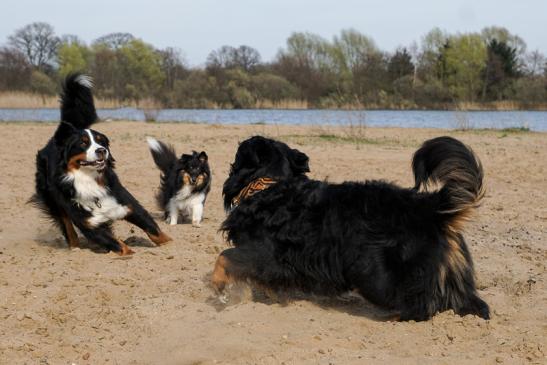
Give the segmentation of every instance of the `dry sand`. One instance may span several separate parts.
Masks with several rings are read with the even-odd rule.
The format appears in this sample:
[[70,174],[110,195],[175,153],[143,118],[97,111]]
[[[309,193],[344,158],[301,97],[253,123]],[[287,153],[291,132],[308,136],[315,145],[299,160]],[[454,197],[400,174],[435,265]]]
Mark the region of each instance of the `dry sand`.
[[[57,126],[53,124],[0,124],[1,177],[0,182],[0,364],[296,364],[445,364],[546,363],[547,346],[546,227],[547,219],[547,135],[539,133],[467,132],[374,128],[365,130],[366,143],[358,145],[347,139],[319,136],[343,131],[319,127],[231,126],[113,122],[95,126],[110,137],[119,175],[123,183],[156,217],[159,213],[152,198],[160,180],[144,141],[147,134],[175,144],[179,152],[204,149],[209,153],[214,183],[205,211],[205,221],[200,229],[187,224],[172,226],[159,223],[175,240],[167,246],[153,248],[142,232],[123,222],[115,223],[116,234],[133,246],[136,254],[129,258],[95,252],[84,242],[81,249],[69,250],[59,234],[33,207],[24,204],[33,192],[35,151],[45,144]],[[310,155],[311,177],[338,182],[345,180],[384,179],[408,186],[413,182],[409,164],[412,153],[424,139],[447,133],[471,145],[481,157],[486,173],[487,194],[476,218],[467,226],[467,239],[474,257],[481,296],[492,306],[492,320],[485,321],[473,316],[459,317],[447,311],[424,323],[381,321],[382,312],[360,299],[338,300],[298,297],[288,303],[278,303],[263,296],[222,308],[207,285],[216,255],[227,246],[217,231],[224,217],[221,201],[221,188],[239,141],[255,133],[279,138]]]

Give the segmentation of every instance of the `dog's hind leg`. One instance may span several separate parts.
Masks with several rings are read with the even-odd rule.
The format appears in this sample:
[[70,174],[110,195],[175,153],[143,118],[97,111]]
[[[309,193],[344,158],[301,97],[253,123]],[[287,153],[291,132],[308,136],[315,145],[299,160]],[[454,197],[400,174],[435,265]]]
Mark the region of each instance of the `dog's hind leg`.
[[79,240],[77,234],[75,230],[72,222],[66,213],[63,212],[60,218],[62,222],[62,230],[65,237],[68,243],[71,248],[79,247]]
[[45,211],[47,208],[47,213],[52,219],[56,225],[61,231],[68,245],[72,248],[79,247],[79,240],[73,224],[67,213],[60,207],[57,206],[53,201],[49,201],[48,206],[44,205],[45,208],[41,208]]
[[459,308],[455,311],[458,315],[463,316],[470,314],[476,315],[486,320],[490,319],[490,312],[488,304],[481,299],[475,294],[472,294],[470,298],[468,299],[466,305],[465,303],[463,307]]

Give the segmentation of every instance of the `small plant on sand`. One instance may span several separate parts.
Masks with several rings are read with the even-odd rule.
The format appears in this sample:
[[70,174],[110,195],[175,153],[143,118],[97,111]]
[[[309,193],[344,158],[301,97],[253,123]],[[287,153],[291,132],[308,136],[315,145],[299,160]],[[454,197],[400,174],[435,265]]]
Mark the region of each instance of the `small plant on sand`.
[[145,108],[144,107],[143,112],[145,119],[146,122],[156,122],[159,114],[160,112],[160,110],[155,108]]
[[364,110],[356,110],[353,112],[348,112],[347,115],[348,115],[344,130],[346,137],[354,142],[357,148],[358,148],[361,143],[366,140],[366,115]]
[[472,129],[472,127],[469,116],[467,112],[468,111],[463,109],[459,109],[454,112],[455,124],[455,129],[463,131],[467,130]]
[[503,133],[499,136],[499,138],[503,138],[506,137],[511,134],[515,134],[526,133],[530,132],[530,131],[529,127],[525,126],[520,126],[522,127],[512,127],[504,128],[500,131]]
[[513,127],[503,128],[501,131],[505,133],[523,133],[530,132],[530,128],[526,126],[521,126],[519,127]]

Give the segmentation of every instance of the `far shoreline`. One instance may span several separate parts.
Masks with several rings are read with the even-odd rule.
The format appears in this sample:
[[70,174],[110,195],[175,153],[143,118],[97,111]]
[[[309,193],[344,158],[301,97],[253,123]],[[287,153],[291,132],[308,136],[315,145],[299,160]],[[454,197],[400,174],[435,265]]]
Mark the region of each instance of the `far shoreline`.
[[[167,105],[153,99],[148,98],[136,100],[121,100],[96,97],[95,102],[97,109],[117,109],[132,108],[146,110],[167,110],[171,109],[182,110],[307,110],[344,111],[374,111],[378,110],[401,111],[452,111],[456,112],[463,111],[547,111],[547,102],[530,103],[514,100],[492,101],[488,102],[466,101],[434,102],[421,105],[407,100],[374,104],[349,103],[319,106],[309,103],[305,100],[284,99],[276,101],[258,99],[247,108],[235,108],[229,104],[207,103],[206,107],[190,107],[182,105]],[[55,95],[44,95],[32,93],[4,91],[0,93],[0,110],[17,109],[57,109],[59,104],[59,97]]]
[[[165,107],[143,107],[131,105],[110,106],[104,107],[97,105],[97,110],[109,110],[134,109],[143,111],[152,110],[162,111],[165,110],[181,110],[226,111],[264,110],[279,111],[355,111],[359,112],[376,111],[433,111],[456,112],[547,112],[547,105],[528,105],[511,108],[491,107],[479,105],[475,107],[463,109],[454,105],[451,107],[426,107],[420,108],[416,107],[408,108],[403,107],[399,108],[374,107],[364,108],[350,108],[346,107],[334,108],[331,107],[327,108],[314,107],[306,108],[291,108],[281,107],[277,108],[273,107],[263,108],[187,108]],[[58,106],[37,106],[32,104],[25,106],[3,106],[0,99],[0,110],[55,110],[59,108]]]

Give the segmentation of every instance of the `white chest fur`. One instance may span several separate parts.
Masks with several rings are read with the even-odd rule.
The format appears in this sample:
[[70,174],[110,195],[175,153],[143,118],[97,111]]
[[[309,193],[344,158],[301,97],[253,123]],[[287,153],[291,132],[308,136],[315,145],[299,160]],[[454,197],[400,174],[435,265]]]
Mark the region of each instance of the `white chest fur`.
[[201,193],[192,193],[190,186],[185,186],[176,194],[175,199],[180,210],[184,210],[191,206],[198,204],[202,204],[205,198],[205,194]]
[[80,169],[67,173],[65,180],[73,184],[75,191],[74,202],[93,215],[88,220],[88,225],[95,227],[103,223],[124,218],[128,214],[129,210],[126,206],[119,204],[106,188],[97,182],[97,175],[96,171],[87,171]]
[[169,202],[167,209],[169,213],[169,220],[172,225],[177,223],[178,213],[179,211],[185,216],[191,217],[193,226],[199,226],[201,222],[203,213],[203,206],[206,196],[203,192],[193,193],[190,186],[184,186]]

